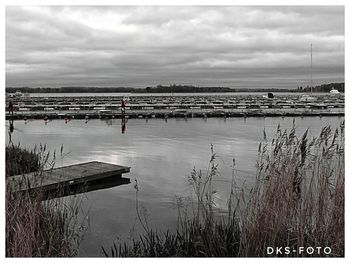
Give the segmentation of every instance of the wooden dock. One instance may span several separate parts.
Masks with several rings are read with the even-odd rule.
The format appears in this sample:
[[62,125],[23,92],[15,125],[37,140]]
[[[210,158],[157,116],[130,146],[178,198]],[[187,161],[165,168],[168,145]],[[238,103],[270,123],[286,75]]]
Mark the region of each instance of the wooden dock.
[[[345,101],[344,94],[333,96],[327,94],[313,95],[316,100],[312,101],[305,100],[304,93],[278,94],[273,98],[267,98],[258,93],[247,93],[239,95],[231,94],[213,94],[200,94],[185,96],[178,94],[174,96],[165,94],[157,96],[150,94],[137,95],[128,97],[124,116],[122,113],[121,104],[122,96],[63,96],[53,97],[48,94],[47,97],[26,96],[18,97],[6,97],[6,106],[11,101],[14,110],[13,114],[8,111],[6,115],[6,119],[22,120],[37,119],[44,119],[45,121],[55,119],[83,119],[87,120],[92,119],[122,118],[126,115],[129,118],[163,118],[194,117],[201,118],[204,114],[208,117],[272,117],[283,116],[287,114],[291,116],[333,116],[344,115]],[[255,113],[258,109],[261,113]]]
[[107,113],[100,114],[102,113],[88,111],[72,112],[67,111],[59,113],[54,111],[50,112],[39,111],[35,112],[16,112],[13,114],[6,113],[6,120],[28,120],[41,119],[47,121],[57,119],[63,119],[67,120],[76,119],[84,120],[95,119],[121,119],[126,118],[130,119],[149,118],[160,118],[164,119],[171,118],[182,118],[225,117],[229,118],[234,117],[284,117],[288,116],[292,117],[321,116],[344,116],[345,112],[344,108],[325,109],[303,108],[283,108],[281,109],[211,109],[200,109],[192,110],[194,109],[180,111],[166,110],[152,110],[147,111],[141,110],[135,110],[129,111],[124,115],[117,111],[111,111]]
[[18,175],[7,178],[7,184],[11,192],[17,193],[29,191],[34,192],[38,190],[44,194],[44,199],[59,197],[77,193],[89,191],[130,183],[130,179],[126,178],[122,178],[122,174],[130,172],[130,167],[94,161],[57,168],[42,171],[41,173],[38,172],[34,172],[22,175]]

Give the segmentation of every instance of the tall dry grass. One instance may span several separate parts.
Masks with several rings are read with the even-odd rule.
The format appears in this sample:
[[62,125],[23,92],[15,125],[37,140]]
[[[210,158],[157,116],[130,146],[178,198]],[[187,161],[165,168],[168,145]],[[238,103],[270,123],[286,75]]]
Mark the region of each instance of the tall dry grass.
[[37,149],[35,148],[32,150],[28,150],[21,147],[20,144],[16,145],[10,144],[5,148],[6,172],[6,177],[20,174],[28,172],[33,172],[38,170],[40,165],[39,160],[39,154]]
[[[207,171],[198,170],[194,169],[189,177],[189,182],[192,187],[195,199],[191,204],[192,216],[188,216],[187,211],[179,207],[178,225],[176,233],[164,232],[150,229],[135,205],[140,222],[144,225],[145,233],[138,239],[134,239],[131,244],[125,242],[118,245],[114,244],[108,251],[103,248],[104,256],[131,257],[267,257],[267,247],[290,247],[291,249],[301,247],[330,247],[332,252],[329,256],[344,256],[344,135],[344,121],[333,132],[329,126],[324,127],[317,138],[309,138],[307,130],[300,138],[296,134],[296,129],[293,122],[293,126],[290,131],[286,130],[282,131],[278,125],[276,135],[269,144],[264,130],[264,141],[259,145],[257,165],[256,182],[248,195],[235,181],[236,170],[233,163],[233,167],[230,197],[228,199],[227,217],[223,218],[217,215],[215,207],[215,177],[219,175],[215,152],[211,146],[211,156]],[[309,256],[306,254],[290,253],[279,256]],[[311,256],[325,256],[322,252]],[[136,202],[138,202],[138,187],[136,184],[137,194]],[[177,203],[183,203],[181,199]]]
[[266,256],[266,247],[289,247],[297,249],[301,247],[331,247],[333,256],[344,256],[344,204],[345,200],[344,191],[345,176],[344,167],[344,122],[337,128],[333,133],[329,126],[324,127],[317,138],[308,139],[307,130],[300,139],[296,134],[295,125],[288,133],[287,129],[282,132],[278,126],[275,138],[269,143],[265,141],[259,145],[256,183],[242,220],[240,252],[240,256]]
[[[7,183],[6,188],[5,208],[6,210],[6,257],[67,257],[76,255],[80,236],[79,225],[77,219],[77,215],[79,207],[79,203],[65,205],[61,199],[55,199],[44,201],[45,197],[45,193],[40,189],[31,191],[15,192],[11,183]],[[11,164],[6,170],[6,176],[11,176],[17,174],[23,174],[29,172],[33,172],[33,167],[24,164],[35,163],[36,167],[35,172],[36,176],[39,181],[44,167],[50,166],[54,166],[54,158],[50,160],[50,153],[47,152],[45,146],[40,145],[39,151],[30,151],[17,147],[9,146],[10,155],[5,157],[10,158],[5,161]],[[24,184],[28,184],[24,178],[22,178]],[[17,162],[20,157],[22,162]]]

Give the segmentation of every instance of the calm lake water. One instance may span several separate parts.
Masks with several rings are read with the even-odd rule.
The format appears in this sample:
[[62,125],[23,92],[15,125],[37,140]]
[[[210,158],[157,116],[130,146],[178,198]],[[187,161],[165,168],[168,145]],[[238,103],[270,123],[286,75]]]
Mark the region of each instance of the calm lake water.
[[[163,119],[131,119],[127,121],[125,134],[121,134],[121,120],[116,119],[108,122],[100,120],[91,120],[87,123],[83,120],[73,120],[67,123],[62,120],[51,121],[46,124],[40,120],[28,122],[15,121],[15,130],[12,135],[12,141],[26,147],[30,147],[44,143],[51,152],[56,150],[56,166],[60,166],[95,160],[123,165],[131,167],[131,173],[123,175],[132,179],[129,184],[64,198],[70,201],[82,200],[82,204],[80,216],[86,218],[88,227],[80,247],[79,256],[101,256],[101,245],[108,249],[115,242],[126,240],[133,234],[137,236],[142,230],[136,217],[134,179],[138,180],[140,202],[147,210],[150,226],[154,228],[175,230],[178,211],[174,207],[174,196],[186,197],[192,193],[187,178],[193,168],[206,170],[210,156],[210,145],[213,144],[216,153],[220,174],[215,181],[215,186],[218,191],[216,201],[219,208],[225,209],[228,196],[232,170],[232,158],[236,160],[236,173],[239,183],[244,183],[249,187],[253,186],[255,175],[255,167],[258,143],[262,140],[264,127],[269,140],[273,136],[279,123],[283,129],[292,127],[293,118],[227,118],[210,118],[206,119],[168,119],[166,123]],[[318,135],[321,128],[326,125],[337,126],[343,118],[333,117],[305,117],[295,119],[298,134],[302,133],[309,127],[311,135]],[[59,153],[63,144],[65,156],[62,160]],[[7,134],[6,142],[10,140]]]

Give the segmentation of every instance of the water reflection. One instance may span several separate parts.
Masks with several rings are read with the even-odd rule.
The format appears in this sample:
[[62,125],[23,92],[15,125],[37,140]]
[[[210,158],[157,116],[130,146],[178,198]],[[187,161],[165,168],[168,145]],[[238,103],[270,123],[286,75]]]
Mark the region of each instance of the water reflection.
[[65,124],[66,124],[72,119],[70,117],[66,115],[64,119],[65,120]]
[[105,122],[107,125],[108,126],[112,126],[113,122],[111,118],[110,120],[109,118],[105,120]]
[[123,114],[121,121],[121,133],[124,134],[126,130],[126,123],[127,121],[124,115]]
[[[128,121],[128,118],[126,118],[126,115],[122,115],[121,118],[120,124],[121,130],[121,134],[125,134],[126,130],[126,125]],[[113,120],[112,118],[108,118],[103,120],[106,124],[108,126],[113,126]],[[89,122],[87,121],[89,120],[85,120],[85,123]],[[148,121],[146,118],[146,122]]]
[[103,189],[106,189],[122,185],[129,184],[130,184],[130,179],[116,176],[110,176],[101,179],[93,180],[88,182],[84,185],[83,186],[79,185],[74,185],[67,187],[66,188],[53,191],[49,191],[45,192],[44,198],[45,200],[55,198],[63,197],[71,195],[75,195],[77,194],[90,192]]
[[[7,130],[8,134],[8,143],[13,143],[12,140],[12,136],[14,132],[15,131],[22,132],[23,134],[23,130],[16,128],[14,124],[15,122],[13,117],[11,115],[8,121],[8,122],[9,123],[4,125],[9,129]],[[27,120],[24,120],[24,124],[27,124]]]
[[9,123],[9,128],[8,132],[9,136],[9,142],[12,143],[12,134],[14,130],[14,121],[13,114],[14,109],[12,101],[9,101],[9,103],[7,109],[10,116]]
[[14,121],[12,117],[9,121],[9,128],[8,132],[9,136],[9,142],[12,143],[12,134],[14,130]]

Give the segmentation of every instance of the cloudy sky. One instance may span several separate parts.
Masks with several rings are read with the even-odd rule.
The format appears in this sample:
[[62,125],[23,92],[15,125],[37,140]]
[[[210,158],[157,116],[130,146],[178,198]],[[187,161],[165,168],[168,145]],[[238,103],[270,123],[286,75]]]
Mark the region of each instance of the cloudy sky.
[[315,84],[344,81],[344,8],[333,6],[267,6],[263,7],[251,6],[244,7],[240,6],[163,7],[145,6],[124,7],[118,6],[58,6],[44,7],[6,6],[6,86],[56,87],[69,85],[80,86],[122,86],[143,87],[160,84],[187,84],[206,86],[295,88],[300,85],[304,86],[310,84],[310,44],[313,43],[313,78]]

